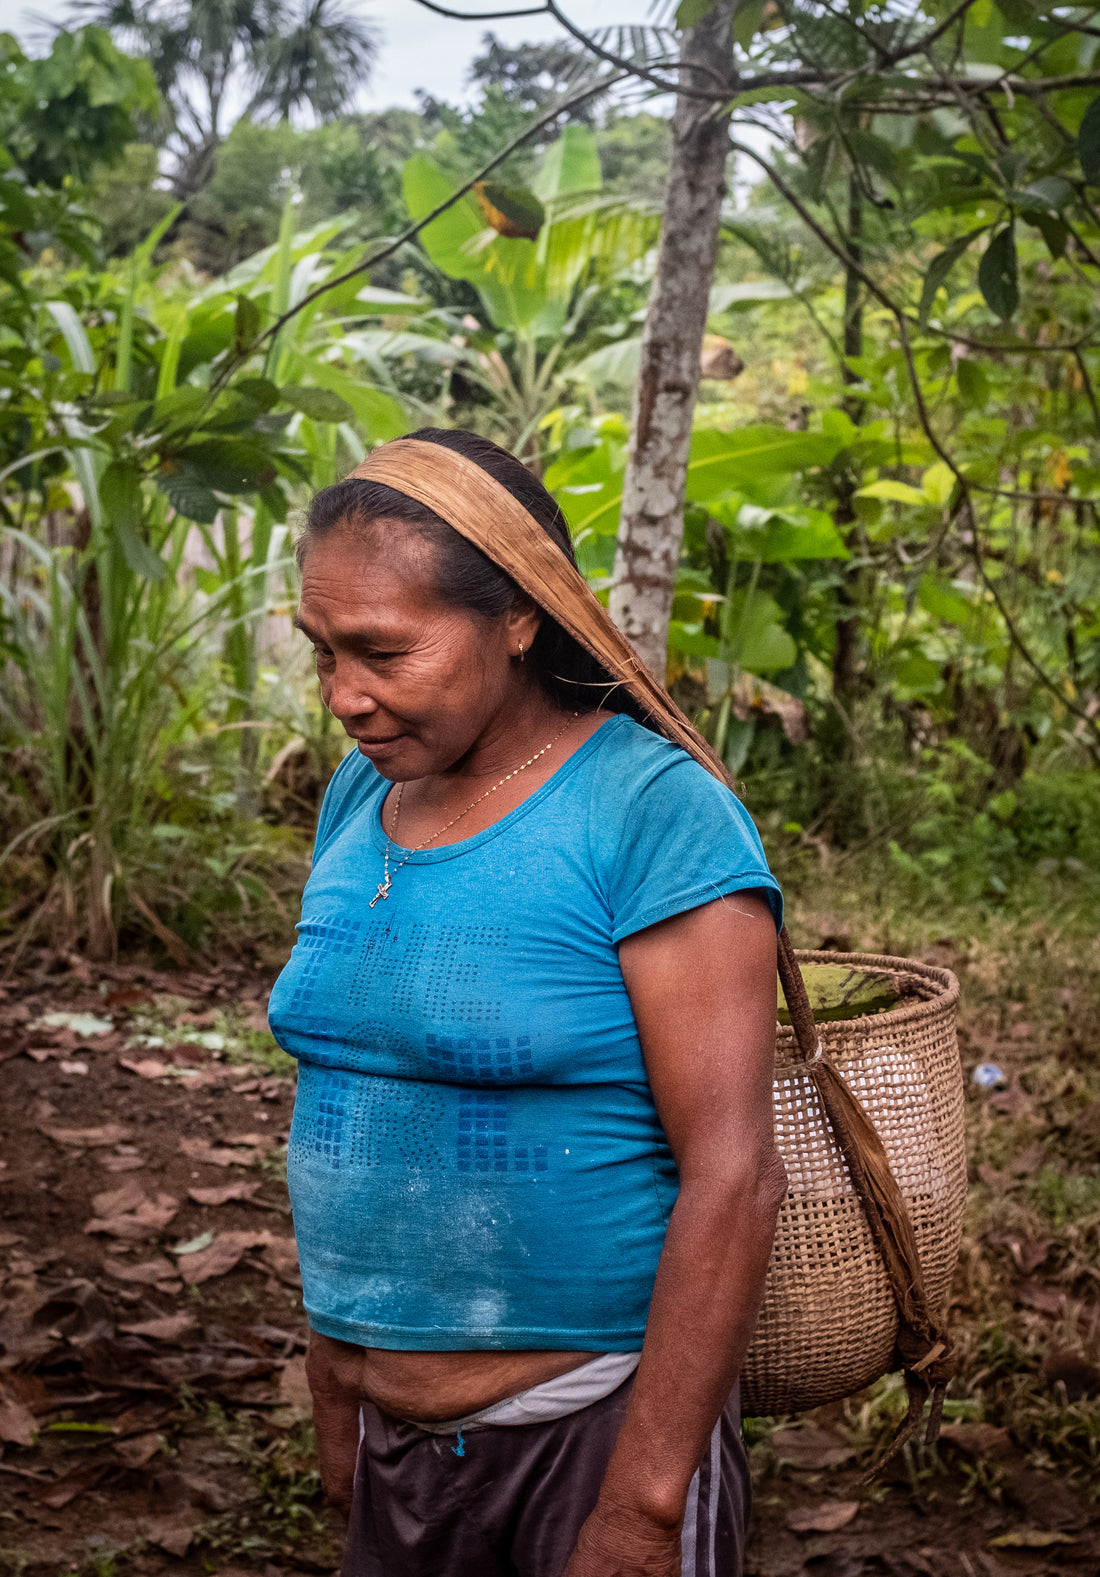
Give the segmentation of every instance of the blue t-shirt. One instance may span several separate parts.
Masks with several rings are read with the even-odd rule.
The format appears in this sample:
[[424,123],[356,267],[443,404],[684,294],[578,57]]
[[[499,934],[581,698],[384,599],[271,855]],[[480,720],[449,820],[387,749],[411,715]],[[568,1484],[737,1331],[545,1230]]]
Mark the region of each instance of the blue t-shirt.
[[417,853],[396,873],[388,900],[369,907],[383,873],[381,806],[391,785],[356,751],[343,760],[326,793],[295,948],[271,995],[270,1022],[278,1042],[301,1063],[288,1156],[288,1176],[309,1322],[321,1333],[350,1342],[393,1349],[450,1350],[500,1348],[629,1351],[641,1346],[657,1264],[678,1185],[676,1168],[655,1109],[615,944],[645,927],[740,889],[765,888],[779,920],[780,898],[755,829],[735,795],[678,748],[621,714],[606,722],[531,796],[490,828],[464,841]]

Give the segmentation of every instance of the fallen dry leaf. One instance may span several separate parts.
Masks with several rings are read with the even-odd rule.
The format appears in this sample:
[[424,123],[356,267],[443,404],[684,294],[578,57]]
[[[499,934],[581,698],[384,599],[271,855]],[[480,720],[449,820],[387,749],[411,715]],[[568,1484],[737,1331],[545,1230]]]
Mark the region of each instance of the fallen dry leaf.
[[148,1200],[143,1187],[135,1180],[131,1180],[118,1188],[101,1192],[93,1195],[92,1204],[94,1215],[101,1217],[107,1217],[133,1210]]
[[188,1196],[195,1203],[206,1206],[218,1206],[233,1201],[250,1201],[262,1186],[260,1182],[242,1181],[206,1188],[198,1187],[188,1188]]
[[792,1508],[787,1513],[786,1526],[793,1531],[825,1533],[838,1531],[852,1521],[860,1509],[860,1501],[825,1500],[813,1505]]
[[60,1479],[43,1484],[35,1484],[29,1491],[30,1496],[35,1502],[55,1510],[61,1509],[96,1484],[110,1469],[110,1463],[97,1463],[84,1466]]
[[171,1315],[163,1316],[133,1324],[120,1325],[119,1329],[124,1333],[157,1340],[176,1341],[184,1334],[196,1328],[197,1322],[194,1316],[188,1313],[178,1313]]
[[86,1223],[83,1230],[88,1234],[102,1234],[129,1241],[137,1241],[157,1235],[171,1222],[179,1208],[179,1199],[167,1194],[158,1193],[155,1199],[149,1199],[136,1183],[126,1186],[137,1187],[141,1194],[141,1201],[128,1210],[104,1217],[94,1217]]
[[112,1146],[130,1138],[130,1131],[118,1124],[111,1123],[102,1126],[78,1129],[57,1128],[42,1124],[39,1131],[58,1144],[76,1148],[96,1148]]
[[21,1401],[0,1384],[0,1441],[14,1445],[27,1446],[32,1445],[36,1432],[36,1426],[33,1413]]
[[118,1263],[112,1260],[105,1261],[105,1267],[110,1275],[120,1281],[144,1285],[162,1285],[175,1280],[178,1275],[177,1267],[166,1259],[160,1258],[137,1264]]
[[182,1558],[186,1553],[192,1541],[193,1531],[189,1523],[166,1520],[158,1520],[147,1523],[145,1527],[145,1536],[148,1541],[175,1557]]
[[135,1469],[145,1466],[158,1452],[162,1443],[161,1436],[154,1431],[113,1442],[112,1451],[128,1468]]
[[189,1139],[184,1137],[179,1140],[179,1151],[194,1160],[222,1167],[237,1165],[245,1167],[252,1166],[258,1158],[254,1150],[242,1148],[233,1150],[222,1147],[212,1147],[207,1141],[200,1139]]
[[940,1439],[948,1442],[970,1455],[977,1457],[995,1454],[1008,1449],[1010,1445],[1010,1438],[1007,1429],[982,1422],[970,1423],[953,1423],[940,1426]]
[[213,1278],[227,1274],[237,1266],[246,1250],[244,1245],[220,1238],[208,1248],[185,1258],[180,1263],[179,1274],[188,1285],[198,1285]]
[[1052,1386],[1064,1385],[1068,1401],[1075,1402],[1100,1396],[1100,1370],[1081,1355],[1072,1351],[1059,1351],[1047,1356],[1042,1365],[1044,1376]]
[[779,1459],[797,1468],[814,1470],[838,1466],[855,1456],[854,1448],[848,1446],[831,1432],[815,1428],[786,1428],[773,1431],[772,1444]]
[[1067,1302],[1066,1294],[1056,1287],[1034,1282],[1021,1282],[1015,1289],[1014,1300],[1017,1304],[1054,1318],[1060,1317],[1066,1312]]
[[133,1154],[115,1154],[99,1157],[100,1163],[107,1171],[113,1174],[119,1174],[142,1169],[145,1165],[145,1157],[137,1152]]
[[166,1075],[169,1071],[169,1065],[156,1059],[148,1058],[137,1060],[119,1057],[118,1064],[124,1069],[132,1072],[142,1078],[152,1080]]

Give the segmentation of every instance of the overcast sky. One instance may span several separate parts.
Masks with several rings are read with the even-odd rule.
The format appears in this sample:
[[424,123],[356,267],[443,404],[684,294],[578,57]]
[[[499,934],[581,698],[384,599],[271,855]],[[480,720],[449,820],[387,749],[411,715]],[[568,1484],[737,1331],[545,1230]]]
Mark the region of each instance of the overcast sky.
[[[353,8],[377,23],[383,39],[377,69],[360,107],[374,109],[392,105],[415,106],[415,89],[423,89],[436,97],[454,102],[469,96],[467,77],[471,60],[478,52],[483,32],[492,31],[507,44],[563,38],[563,31],[549,18],[537,16],[498,22],[459,22],[433,15],[411,0],[352,0]],[[567,0],[562,8],[572,21],[587,29],[651,21],[650,0]],[[11,9],[7,25],[29,44],[40,31],[36,18],[62,19],[71,9],[66,0],[6,0]],[[447,0],[456,10],[489,11],[499,8],[490,0]]]

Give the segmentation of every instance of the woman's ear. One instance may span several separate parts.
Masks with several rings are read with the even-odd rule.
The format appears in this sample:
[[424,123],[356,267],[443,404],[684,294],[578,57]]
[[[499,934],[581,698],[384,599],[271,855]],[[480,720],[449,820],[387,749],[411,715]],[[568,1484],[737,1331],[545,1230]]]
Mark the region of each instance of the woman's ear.
[[530,652],[543,618],[543,612],[532,599],[523,596],[505,616],[505,628],[510,650],[517,657]]

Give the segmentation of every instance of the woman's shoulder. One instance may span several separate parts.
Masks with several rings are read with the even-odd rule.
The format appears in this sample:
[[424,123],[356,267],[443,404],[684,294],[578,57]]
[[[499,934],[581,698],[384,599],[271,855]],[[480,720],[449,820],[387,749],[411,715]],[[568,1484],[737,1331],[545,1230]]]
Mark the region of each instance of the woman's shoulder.
[[319,851],[346,818],[369,802],[375,795],[389,786],[366,757],[354,747],[340,762],[333,774],[325,791],[315,839],[315,853]]
[[608,788],[634,799],[652,794],[656,788],[705,803],[741,805],[731,788],[693,758],[683,748],[624,714],[619,714],[597,732],[601,746],[595,764],[597,778]]

